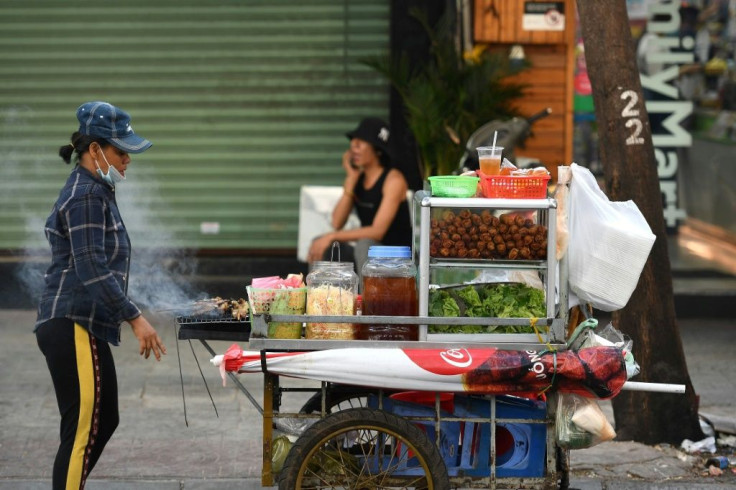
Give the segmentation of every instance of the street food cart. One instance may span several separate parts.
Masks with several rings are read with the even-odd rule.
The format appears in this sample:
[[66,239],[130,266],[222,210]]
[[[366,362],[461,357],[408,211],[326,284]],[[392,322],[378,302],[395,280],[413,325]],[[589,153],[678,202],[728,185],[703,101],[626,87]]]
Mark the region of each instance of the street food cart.
[[[557,200],[548,197],[505,199],[435,197],[423,190],[414,196],[415,242],[413,253],[417,265],[419,316],[334,316],[255,314],[249,322],[235,322],[243,328],[231,339],[250,340],[247,352],[234,345],[218,362],[263,415],[262,485],[284,488],[554,488],[567,486],[567,452],[556,443],[556,403],[558,391],[587,392],[600,399],[615,396],[627,380],[623,356],[616,348],[585,354],[571,351],[567,340],[568,302],[566,259],[556,260]],[[484,273],[497,271],[532,272],[543,288],[546,315],[535,317],[499,317],[473,316],[469,308],[457,316],[438,316],[430,306],[432,295],[443,288],[484,286]],[[482,223],[488,217],[519,216],[514,232],[521,228],[544,232],[535,253],[501,258],[441,250],[437,244],[440,217]],[[418,324],[419,341],[324,340],[268,338],[271,322],[333,322],[361,324]],[[229,334],[180,319],[179,338],[200,339],[214,356],[207,339],[227,339]],[[288,451],[288,456],[274,467],[276,449],[274,430],[301,425],[298,437]],[[237,380],[236,372],[261,372],[265,378],[261,406]],[[282,410],[282,396],[307,390],[315,392],[297,413]],[[321,388],[291,388],[282,386],[281,376],[318,380]],[[597,380],[594,364],[609,373]],[[476,251],[478,238],[471,240]]]

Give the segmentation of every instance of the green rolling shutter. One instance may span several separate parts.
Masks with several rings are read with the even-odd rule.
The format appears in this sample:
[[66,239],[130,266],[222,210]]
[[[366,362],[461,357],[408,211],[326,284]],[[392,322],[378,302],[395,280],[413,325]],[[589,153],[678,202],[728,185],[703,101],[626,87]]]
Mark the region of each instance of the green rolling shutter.
[[389,1],[360,0],[156,1],[133,0],[125,2],[34,0],[2,1],[0,8],[0,249],[44,248],[43,222],[69,170],[56,153],[76,129],[75,109],[86,100],[106,100],[131,113],[134,130],[155,143],[148,152],[133,156],[127,182],[119,185],[118,198],[135,246],[263,250],[296,249],[300,185],[341,185],[343,173],[339,160],[348,140],[343,135],[367,114],[388,118],[388,85],[382,77],[359,63],[361,58],[387,52],[389,40]]

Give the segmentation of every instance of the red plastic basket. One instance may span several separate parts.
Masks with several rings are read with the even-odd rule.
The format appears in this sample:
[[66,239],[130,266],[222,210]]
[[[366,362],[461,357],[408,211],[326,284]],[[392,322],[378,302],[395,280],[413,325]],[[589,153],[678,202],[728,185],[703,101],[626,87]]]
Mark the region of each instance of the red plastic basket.
[[482,175],[480,180],[483,197],[490,198],[525,199],[542,199],[547,197],[547,184],[550,179],[550,175],[518,176]]

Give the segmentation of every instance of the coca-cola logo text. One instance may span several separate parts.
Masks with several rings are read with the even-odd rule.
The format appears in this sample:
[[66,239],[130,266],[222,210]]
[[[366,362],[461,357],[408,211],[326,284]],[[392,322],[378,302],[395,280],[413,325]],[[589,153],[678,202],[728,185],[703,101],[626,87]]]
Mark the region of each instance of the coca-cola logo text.
[[469,367],[472,363],[472,357],[470,353],[466,349],[462,348],[463,349],[451,349],[441,352],[440,351],[440,356],[444,361],[453,366],[458,367]]
[[447,349],[402,349],[412,362],[422,369],[435,374],[444,375],[455,375],[462,374],[478,366],[497,349],[491,348],[477,349],[455,348]]

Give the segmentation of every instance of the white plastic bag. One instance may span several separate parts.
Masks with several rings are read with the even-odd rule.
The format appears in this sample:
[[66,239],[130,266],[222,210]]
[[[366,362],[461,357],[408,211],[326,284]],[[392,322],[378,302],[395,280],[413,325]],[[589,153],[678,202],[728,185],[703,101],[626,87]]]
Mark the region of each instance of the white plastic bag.
[[613,202],[602,192],[591,172],[585,168],[573,163],[571,167],[573,176],[570,188],[570,235],[568,248],[570,289],[582,300],[589,302],[596,308],[605,311],[614,311],[624,307],[632,294],[656,238],[634,201]]
[[558,403],[556,415],[556,441],[560,447],[568,449],[581,449],[591,447],[600,443],[611,440],[615,437],[616,433],[595,400],[583,397],[579,395],[570,393],[559,393],[558,398]]
[[520,283],[535,289],[539,289],[544,291],[544,285],[537,271],[529,270],[497,269],[485,269],[474,279],[467,284],[480,283]]
[[557,213],[556,228],[557,234],[556,253],[556,257],[559,262],[566,253],[568,245],[569,235],[568,215],[569,187],[572,175],[570,167],[566,166],[558,166],[558,180],[555,193],[555,198],[557,202]]

